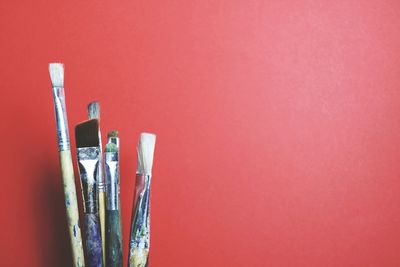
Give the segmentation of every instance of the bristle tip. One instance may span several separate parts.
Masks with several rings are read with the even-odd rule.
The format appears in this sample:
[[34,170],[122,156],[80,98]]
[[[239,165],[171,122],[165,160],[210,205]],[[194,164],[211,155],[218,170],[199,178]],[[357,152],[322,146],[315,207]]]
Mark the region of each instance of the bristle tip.
[[62,63],[50,63],[49,66],[49,71],[50,77],[52,84],[53,87],[63,87],[64,85],[64,67]]

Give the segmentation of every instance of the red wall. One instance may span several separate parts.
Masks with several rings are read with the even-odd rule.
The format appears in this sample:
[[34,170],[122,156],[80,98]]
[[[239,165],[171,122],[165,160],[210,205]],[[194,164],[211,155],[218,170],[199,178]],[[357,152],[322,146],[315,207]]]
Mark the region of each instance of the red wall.
[[281,1],[129,1],[3,1],[0,5],[0,105],[2,141],[1,164],[2,168],[0,266],[71,266],[59,170],[52,97],[48,69],[48,62],[63,61],[66,67],[65,82],[70,130],[86,117],[86,104],[95,99],[101,101],[103,137],[109,129],[119,129],[122,140],[122,162],[121,185],[125,254],[126,260],[136,159],[135,148],[140,131],[150,131],[158,134],[153,175],[151,266],[396,266],[400,266],[400,72],[400,2],[376,0],[354,1]]

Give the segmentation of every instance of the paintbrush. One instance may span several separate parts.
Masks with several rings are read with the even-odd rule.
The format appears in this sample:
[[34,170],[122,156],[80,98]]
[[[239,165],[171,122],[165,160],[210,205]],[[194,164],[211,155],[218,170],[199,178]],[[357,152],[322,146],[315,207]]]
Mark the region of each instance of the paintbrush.
[[[101,230],[102,242],[103,256],[103,260],[104,266],[106,266],[105,253],[106,236],[105,232],[106,232],[105,209],[105,185],[103,171],[103,164],[102,147],[101,136],[100,125],[98,134],[99,136],[99,144],[100,152],[99,156],[98,173],[98,183],[99,213]],[[100,123],[100,104],[96,101],[89,103],[88,108],[88,115],[89,119],[98,119]]]
[[77,152],[78,167],[80,175],[83,199],[84,219],[86,264],[90,267],[103,267],[102,248],[102,244],[101,239],[98,200],[98,183],[97,185],[99,158],[100,151],[99,144],[99,124],[97,119],[92,119],[79,124],[75,127],[75,131]]
[[135,195],[133,207],[131,227],[130,235],[129,250],[128,267],[141,267],[148,266],[148,261],[150,242],[150,197],[151,175],[153,162],[153,158],[156,138],[155,134],[142,133],[140,136],[137,152],[137,169],[136,178]]
[[107,224],[106,237],[107,241],[106,248],[106,262],[108,267],[122,267],[123,262],[122,251],[122,234],[121,223],[120,200],[120,190],[119,167],[119,140],[117,131],[110,131],[108,134],[108,142],[105,147],[105,167],[106,189],[106,220]]
[[51,63],[49,66],[49,71],[52,84],[56,123],[59,155],[61,168],[61,172],[64,191],[68,227],[70,238],[70,242],[72,253],[73,266],[78,267],[84,266],[84,257],[81,234],[79,223],[79,214],[77,200],[74,174],[71,155],[69,135],[67,117],[65,104],[64,85],[64,68],[62,63]]

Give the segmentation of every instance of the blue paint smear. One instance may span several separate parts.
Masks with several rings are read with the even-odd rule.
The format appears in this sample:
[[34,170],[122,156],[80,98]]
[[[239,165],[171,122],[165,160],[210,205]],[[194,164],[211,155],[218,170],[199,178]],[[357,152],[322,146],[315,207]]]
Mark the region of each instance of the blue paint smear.
[[85,256],[87,263],[87,267],[103,267],[102,258],[102,246],[100,230],[100,225],[99,218],[97,214],[85,214],[85,230],[86,228],[85,235],[85,250],[87,257]]
[[74,224],[73,228],[73,232],[75,237],[76,237],[76,232],[77,234],[76,227]]

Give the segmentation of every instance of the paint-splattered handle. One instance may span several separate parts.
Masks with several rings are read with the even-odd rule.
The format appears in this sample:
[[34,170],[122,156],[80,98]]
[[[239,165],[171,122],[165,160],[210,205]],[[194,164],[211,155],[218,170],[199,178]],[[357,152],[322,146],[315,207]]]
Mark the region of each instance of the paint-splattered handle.
[[130,248],[128,262],[128,267],[148,267],[149,253],[149,249],[134,247],[136,248]]
[[71,154],[70,150],[59,151],[61,170],[65,201],[66,211],[70,240],[73,262],[74,267],[85,267],[84,259],[84,255],[82,241],[81,232],[79,224],[79,214],[78,207],[75,184],[75,179],[72,162]]
[[150,241],[150,182],[151,176],[147,175],[137,174],[136,179],[136,192],[134,202],[131,227],[129,248],[128,267],[143,267],[148,266],[148,260]]
[[107,210],[106,215],[106,224],[107,222],[106,238],[107,242],[106,247],[106,259],[107,267],[123,267],[122,246],[122,235],[120,215],[120,210]]
[[84,214],[85,232],[85,251],[86,265],[89,267],[103,267],[102,250],[102,244],[100,230],[100,222],[98,214]]

